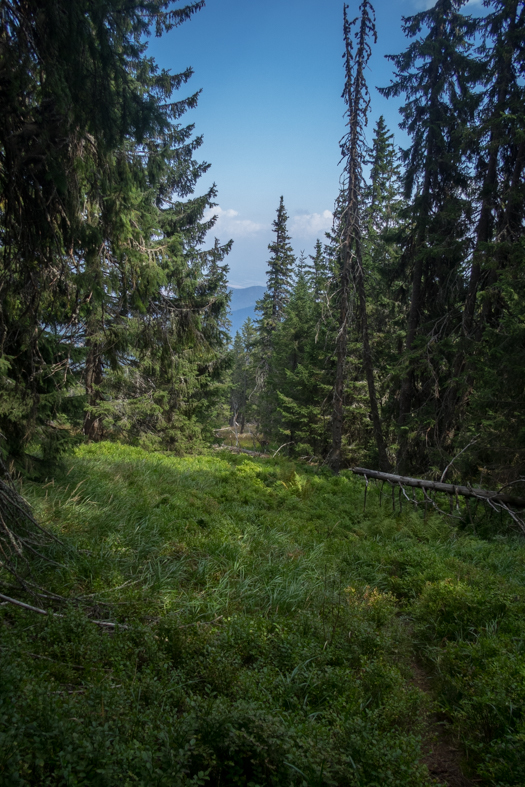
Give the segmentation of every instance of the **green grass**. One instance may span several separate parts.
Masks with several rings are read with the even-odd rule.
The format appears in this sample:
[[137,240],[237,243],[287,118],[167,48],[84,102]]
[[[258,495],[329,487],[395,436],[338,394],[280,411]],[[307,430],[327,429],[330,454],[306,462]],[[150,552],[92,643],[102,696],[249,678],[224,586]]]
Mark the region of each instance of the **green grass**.
[[[459,530],[443,517],[407,510],[393,515],[390,503],[372,489],[363,513],[363,482],[346,473],[336,478],[278,459],[264,460],[226,453],[179,459],[111,443],[79,448],[63,470],[45,484],[25,484],[23,491],[39,518],[66,542],[49,550],[62,567],[33,565],[42,586],[83,602],[66,610],[64,617],[43,618],[7,605],[0,607],[0,785],[247,785],[313,785],[419,787],[433,783],[423,763],[421,738],[429,700],[412,682],[411,662],[417,657],[432,677],[437,705],[467,753],[467,769],[490,785],[525,785],[525,625],[524,621],[525,545],[515,535],[489,535],[498,523],[481,521],[481,536],[468,525]],[[89,617],[115,620],[127,626],[108,633],[89,621]]]

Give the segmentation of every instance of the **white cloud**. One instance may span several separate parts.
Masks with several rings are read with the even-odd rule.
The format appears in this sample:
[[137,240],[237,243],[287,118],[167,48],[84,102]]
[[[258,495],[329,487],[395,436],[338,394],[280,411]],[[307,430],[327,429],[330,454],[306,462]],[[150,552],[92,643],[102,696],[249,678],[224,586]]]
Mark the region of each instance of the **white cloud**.
[[204,219],[209,221],[214,215],[218,217],[212,231],[216,234],[227,235],[237,237],[253,235],[261,230],[266,229],[264,225],[252,221],[248,219],[243,219],[239,218],[239,212],[233,209],[223,209],[219,206],[207,209],[204,214]]
[[331,211],[326,210],[321,213],[304,214],[294,216],[291,223],[290,232],[292,239],[295,235],[305,237],[318,236],[331,229],[333,220],[333,215]]

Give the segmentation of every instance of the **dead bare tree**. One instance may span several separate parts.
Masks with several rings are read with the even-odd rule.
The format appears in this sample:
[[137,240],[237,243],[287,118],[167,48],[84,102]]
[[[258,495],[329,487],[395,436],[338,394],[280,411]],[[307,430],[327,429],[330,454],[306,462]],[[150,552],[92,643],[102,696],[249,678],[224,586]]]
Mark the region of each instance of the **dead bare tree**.
[[[333,397],[331,467],[336,472],[340,470],[344,415],[344,388],[346,375],[348,334],[351,318],[351,303],[352,289],[356,291],[360,322],[364,368],[367,381],[374,436],[378,451],[380,468],[385,471],[391,468],[383,435],[375,385],[373,361],[369,337],[366,303],[365,272],[363,267],[360,216],[360,201],[362,181],[362,166],[365,145],[364,134],[370,103],[370,97],[365,78],[365,72],[371,53],[370,39],[376,42],[375,13],[369,0],[363,0],[360,6],[360,23],[357,32],[352,36],[352,29],[358,18],[349,22],[347,12],[349,6],[344,5],[345,75],[345,85],[343,97],[347,106],[347,121],[348,131],[341,143],[342,158],[345,162],[343,177],[343,211],[340,224],[338,297],[339,295],[339,323],[336,344],[336,371]],[[353,37],[357,44],[355,56],[353,50]]]

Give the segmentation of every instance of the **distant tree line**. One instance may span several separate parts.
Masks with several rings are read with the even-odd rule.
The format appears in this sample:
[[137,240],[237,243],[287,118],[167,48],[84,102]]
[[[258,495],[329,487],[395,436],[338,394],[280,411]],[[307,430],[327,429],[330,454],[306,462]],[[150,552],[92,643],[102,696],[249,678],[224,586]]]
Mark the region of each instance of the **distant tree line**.
[[291,455],[314,458],[335,468],[354,463],[421,473],[441,471],[466,446],[457,468],[475,477],[486,472],[511,483],[524,472],[525,453],[525,5],[517,0],[486,0],[487,15],[476,19],[462,13],[463,0],[439,0],[432,8],[405,19],[402,25],[410,43],[402,54],[390,56],[396,73],[390,86],[381,90],[385,96],[404,96],[401,125],[410,136],[410,147],[399,152],[382,116],[376,124],[371,145],[366,145],[365,130],[370,101],[365,79],[366,65],[375,36],[374,12],[368,0],[363,0],[357,21],[344,16],[345,84],[348,130],[341,144],[344,172],[334,211],[334,228],[309,256],[293,257],[283,198],[279,205],[270,252],[266,295],[258,304],[258,320],[248,320],[234,342],[229,402],[238,422],[254,421],[267,438],[288,446]]

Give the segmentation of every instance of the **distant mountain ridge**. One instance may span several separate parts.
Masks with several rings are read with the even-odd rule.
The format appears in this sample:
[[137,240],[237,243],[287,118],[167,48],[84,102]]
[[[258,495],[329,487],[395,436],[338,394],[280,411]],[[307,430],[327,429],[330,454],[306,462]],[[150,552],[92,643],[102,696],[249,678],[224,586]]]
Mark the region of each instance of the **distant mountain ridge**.
[[262,297],[266,288],[263,286],[251,286],[246,288],[229,288],[231,295],[230,308],[232,312],[251,306],[255,306],[256,301]]
[[263,297],[266,288],[263,286],[252,286],[245,288],[230,288],[231,296],[230,307],[231,333],[232,339],[238,330],[240,331],[245,320],[249,317],[253,320],[256,318],[255,309],[256,302]]

